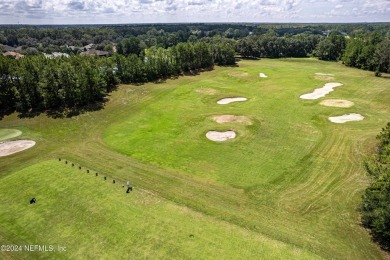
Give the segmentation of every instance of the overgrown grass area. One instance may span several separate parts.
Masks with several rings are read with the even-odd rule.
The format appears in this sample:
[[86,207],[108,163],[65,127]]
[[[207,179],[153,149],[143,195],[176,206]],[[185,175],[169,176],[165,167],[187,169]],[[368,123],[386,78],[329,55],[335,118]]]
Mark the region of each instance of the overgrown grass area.
[[[152,83],[138,86],[124,85],[112,93],[105,109],[80,115],[72,118],[54,119],[43,115],[33,118],[20,119],[14,114],[0,121],[0,128],[17,129],[24,133],[18,138],[35,140],[37,144],[31,149],[0,159],[0,176],[1,204],[6,206],[0,209],[0,241],[4,243],[53,243],[68,246],[67,254],[55,253],[55,257],[74,258],[86,253],[88,257],[132,257],[136,258],[176,256],[182,258],[308,258],[379,259],[383,255],[360,224],[357,208],[367,180],[362,167],[362,159],[374,146],[376,133],[389,121],[390,107],[390,84],[387,78],[377,78],[370,72],[348,68],[336,63],[318,61],[314,59],[265,59],[257,61],[240,61],[237,67],[220,67],[196,76],[187,76],[157,84]],[[124,183],[128,179],[135,185],[135,191],[128,197],[120,186],[104,182],[51,159],[63,157]],[[331,81],[344,84],[323,98],[314,101],[302,100],[298,97],[322,86],[330,79],[318,77],[315,73],[335,74]],[[233,130],[238,134],[235,139],[220,143],[211,142],[204,136],[208,130]],[[330,123],[327,117],[359,112],[366,118],[362,121],[339,124]],[[216,115],[248,116],[251,125],[234,122],[219,124],[212,119]],[[327,98],[348,100],[354,102],[354,106],[347,108],[326,107],[318,103]],[[220,105],[216,101],[226,97],[246,97],[249,101]],[[29,196],[37,196],[38,204],[28,205]],[[266,74],[269,78],[259,78],[259,72]]]

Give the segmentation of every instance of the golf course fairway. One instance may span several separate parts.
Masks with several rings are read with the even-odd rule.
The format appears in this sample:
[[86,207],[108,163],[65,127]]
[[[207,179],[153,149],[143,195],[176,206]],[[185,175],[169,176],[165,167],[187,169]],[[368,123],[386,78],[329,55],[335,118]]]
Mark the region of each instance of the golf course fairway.
[[[65,247],[67,251],[39,252],[0,252],[1,259],[36,258],[73,259],[82,257],[107,259],[112,258],[143,259],[148,258],[207,259],[382,259],[383,254],[360,223],[358,208],[362,194],[368,183],[362,163],[375,147],[375,136],[390,119],[390,83],[388,78],[374,77],[374,73],[346,67],[341,64],[308,59],[280,59],[240,60],[235,67],[218,67],[195,76],[184,76],[161,83],[149,83],[141,85],[121,85],[111,94],[103,109],[68,118],[52,118],[44,114],[31,118],[19,118],[17,113],[6,116],[0,121],[0,129],[18,129],[23,133],[19,138],[37,142],[31,149],[0,158],[0,243],[6,245],[52,245]],[[342,84],[324,97],[304,101],[300,96],[322,87],[330,81]],[[236,137],[222,142],[215,142],[205,138],[208,131],[226,132],[234,131]],[[329,117],[354,113],[364,116],[364,120],[337,124],[330,122]],[[319,103],[326,99],[349,100],[354,106],[346,107],[323,106]],[[244,119],[247,124],[234,120],[218,123],[214,119],[223,115]],[[219,105],[219,99],[245,97],[245,101]],[[126,181],[131,181],[133,191],[126,194]],[[318,73],[333,75],[331,81],[324,77],[318,77]],[[33,196],[38,201],[30,206],[29,201]],[[268,78],[260,78],[258,73],[264,73]],[[4,130],[3,136],[10,135]]]

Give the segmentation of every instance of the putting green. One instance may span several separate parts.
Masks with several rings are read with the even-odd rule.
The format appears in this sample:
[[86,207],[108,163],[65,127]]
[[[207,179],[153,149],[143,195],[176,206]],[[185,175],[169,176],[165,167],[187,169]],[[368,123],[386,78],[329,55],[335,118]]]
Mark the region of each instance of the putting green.
[[14,129],[0,129],[0,141],[1,141],[13,138],[21,135],[22,133],[21,131]]

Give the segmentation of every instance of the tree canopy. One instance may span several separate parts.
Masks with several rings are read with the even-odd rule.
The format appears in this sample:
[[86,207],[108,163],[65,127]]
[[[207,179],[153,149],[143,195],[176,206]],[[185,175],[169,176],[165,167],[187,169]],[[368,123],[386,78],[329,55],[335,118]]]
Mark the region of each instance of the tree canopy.
[[373,237],[385,250],[390,251],[390,121],[377,137],[379,141],[377,151],[373,156],[373,157],[365,162],[365,166],[367,173],[371,180],[371,184],[366,190],[363,196],[363,201],[361,207],[363,225],[370,229]]

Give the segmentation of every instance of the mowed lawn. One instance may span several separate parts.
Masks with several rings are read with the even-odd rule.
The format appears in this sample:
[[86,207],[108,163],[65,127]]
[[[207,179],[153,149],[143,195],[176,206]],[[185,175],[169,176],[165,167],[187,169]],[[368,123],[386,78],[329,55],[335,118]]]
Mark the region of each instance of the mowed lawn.
[[[113,184],[111,179],[104,181],[102,175],[96,177],[92,171],[88,175],[84,169],[80,170],[62,162],[50,160],[26,168],[2,179],[0,186],[2,192],[0,214],[0,233],[2,244],[25,245],[42,245],[51,246],[56,250],[51,252],[28,252],[24,250],[13,254],[8,253],[10,258],[19,257],[26,259],[40,258],[49,259],[114,259],[175,258],[188,259],[199,258],[203,259],[212,258],[234,259],[241,258],[250,259],[260,255],[269,258],[279,258],[312,259],[314,255],[290,245],[275,241],[258,234],[195,212],[184,206],[179,206],[143,190],[137,190],[129,194],[125,193],[126,188],[122,188],[122,183],[117,182]],[[30,206],[29,202],[30,197],[36,197],[37,203]],[[2,259],[7,258],[7,252],[1,252]],[[65,251],[58,252],[58,246],[65,248]]]
[[[375,136],[390,119],[390,83],[388,78],[375,78],[371,72],[348,68],[340,64],[307,59],[264,60],[255,61],[240,61],[237,67],[219,67],[196,76],[187,76],[157,84],[153,83],[137,86],[122,86],[110,96],[104,110],[64,119],[52,119],[42,115],[29,119],[20,119],[14,114],[0,121],[0,128],[17,129],[24,133],[19,138],[36,140],[36,146],[24,152],[0,159],[1,203],[9,206],[0,209],[0,241],[46,243],[53,242],[70,246],[73,251],[57,256],[67,258],[79,257],[91,247],[96,249],[87,253],[88,257],[101,256],[133,257],[129,252],[136,252],[134,258],[176,256],[180,258],[312,258],[316,257],[354,259],[381,258],[381,252],[359,224],[358,206],[362,192],[368,183],[361,162],[375,144]],[[65,157],[123,182],[129,178],[136,184],[136,190],[127,197],[123,189],[91,177],[49,159]],[[325,97],[317,100],[302,100],[298,97],[329,82],[339,82],[343,84]],[[205,135],[208,130],[235,130],[237,138],[223,143],[216,143],[206,139]],[[364,121],[335,124],[328,121],[328,116],[338,116],[348,113],[359,113],[365,117]],[[219,125],[211,118],[216,115],[248,116],[252,125],[233,122]],[[356,104],[349,108],[324,107],[318,103],[327,98],[350,100]],[[215,102],[224,97],[246,97],[249,101],[220,105]],[[31,195],[47,189],[48,193],[32,207],[26,204]],[[48,222],[55,220],[52,228],[28,223],[35,216]],[[100,243],[111,247],[107,252],[95,245]],[[335,74],[335,77],[318,77],[315,73]],[[260,78],[258,73],[265,73],[269,78]],[[198,238],[199,230],[205,234]],[[23,185],[23,190],[14,189]]]

